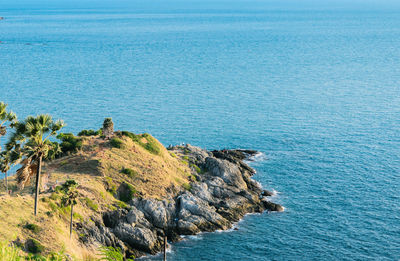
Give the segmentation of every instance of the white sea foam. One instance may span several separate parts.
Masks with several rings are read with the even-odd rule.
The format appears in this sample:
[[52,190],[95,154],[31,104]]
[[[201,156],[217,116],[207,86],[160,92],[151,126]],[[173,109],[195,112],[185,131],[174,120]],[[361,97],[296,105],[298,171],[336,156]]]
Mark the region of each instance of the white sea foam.
[[257,153],[247,159],[246,162],[258,162],[268,160],[268,159],[265,153],[261,152],[257,152]]

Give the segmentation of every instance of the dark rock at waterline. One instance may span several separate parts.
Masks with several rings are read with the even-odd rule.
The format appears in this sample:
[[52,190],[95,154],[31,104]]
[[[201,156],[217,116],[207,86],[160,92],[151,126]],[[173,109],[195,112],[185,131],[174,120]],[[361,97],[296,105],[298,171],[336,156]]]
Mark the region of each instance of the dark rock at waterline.
[[275,194],[272,192],[267,190],[263,190],[261,195],[267,197],[273,196]]
[[264,199],[262,199],[262,203],[263,203],[265,208],[270,211],[283,212],[284,210],[284,209],[281,205],[274,203],[271,202]]
[[198,174],[193,167],[192,172],[196,179],[191,182],[191,189],[183,191],[173,198],[161,200],[146,198],[135,198],[129,202],[129,210],[121,209],[103,213],[103,221],[97,221],[93,224],[79,224],[77,229],[86,235],[80,239],[83,243],[88,244],[97,242],[107,246],[119,247],[128,256],[132,254],[138,257],[149,253],[154,254],[161,251],[165,234],[172,243],[178,241],[181,235],[192,235],[205,231],[211,232],[217,230],[223,230],[231,228],[233,224],[242,218],[245,214],[266,211],[284,211],[283,207],[267,200],[263,197],[272,195],[271,191],[263,190],[259,184],[250,177],[256,172],[243,161],[249,157],[255,155],[257,151],[247,150],[236,150],[208,151],[188,144],[183,146],[172,146],[168,149],[176,155],[184,155],[189,164],[194,164],[203,170]]

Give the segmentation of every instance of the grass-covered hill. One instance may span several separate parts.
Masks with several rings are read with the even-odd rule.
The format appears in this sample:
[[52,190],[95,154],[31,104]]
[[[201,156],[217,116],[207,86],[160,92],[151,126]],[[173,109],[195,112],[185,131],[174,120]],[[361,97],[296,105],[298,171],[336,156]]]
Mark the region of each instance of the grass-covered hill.
[[[86,235],[75,232],[77,227],[88,225],[101,219],[101,213],[127,207],[126,203],[134,197],[139,197],[159,199],[171,199],[180,192],[190,187],[190,182],[194,179],[186,161],[179,156],[170,152],[152,136],[148,134],[137,135],[129,132],[116,132],[105,139],[99,132],[83,131],[79,137],[71,134],[61,134],[59,137],[63,154],[54,160],[45,162],[42,170],[41,191],[37,217],[33,212],[34,196],[34,179],[21,190],[17,189],[15,178],[11,178],[9,186],[13,188],[13,192],[10,196],[3,191],[0,197],[0,242],[13,242],[18,255],[26,255],[30,253],[38,255],[47,256],[53,253],[60,253],[78,260],[97,260],[101,246],[95,244],[90,247],[83,243]],[[73,223],[74,230],[71,239],[69,233],[70,207],[62,207],[61,200],[63,194],[60,188],[68,180],[75,180],[78,184],[78,192],[77,203],[74,207]],[[7,259],[5,252],[10,251],[4,243],[0,248],[0,257]]]

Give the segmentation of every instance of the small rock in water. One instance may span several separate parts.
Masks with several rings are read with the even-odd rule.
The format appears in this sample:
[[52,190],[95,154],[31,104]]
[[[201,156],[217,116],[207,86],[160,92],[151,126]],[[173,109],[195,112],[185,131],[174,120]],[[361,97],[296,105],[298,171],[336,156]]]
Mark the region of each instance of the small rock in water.
[[263,190],[262,194],[260,195],[267,197],[273,196],[275,194],[272,192],[267,190]]

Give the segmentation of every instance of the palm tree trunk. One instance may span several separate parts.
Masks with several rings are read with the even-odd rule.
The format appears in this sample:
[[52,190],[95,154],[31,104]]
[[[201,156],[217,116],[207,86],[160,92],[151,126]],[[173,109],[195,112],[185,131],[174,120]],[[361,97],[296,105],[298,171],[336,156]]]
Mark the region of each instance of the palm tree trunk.
[[37,170],[36,181],[35,201],[34,209],[34,213],[35,217],[37,215],[37,211],[40,188],[40,180],[41,168],[42,158],[42,154],[39,154]]
[[9,194],[8,187],[7,173],[7,170],[5,173],[5,181],[6,189],[6,193]]
[[73,206],[75,205],[71,204],[71,210],[70,225],[70,240],[72,236],[73,219]]

